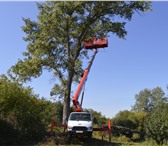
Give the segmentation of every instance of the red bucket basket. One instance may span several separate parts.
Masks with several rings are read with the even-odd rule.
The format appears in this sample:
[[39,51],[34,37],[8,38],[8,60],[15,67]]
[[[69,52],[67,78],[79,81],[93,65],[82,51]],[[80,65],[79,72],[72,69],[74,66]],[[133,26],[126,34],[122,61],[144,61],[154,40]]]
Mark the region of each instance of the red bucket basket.
[[85,49],[92,49],[103,48],[108,47],[108,39],[106,37],[102,37],[98,38],[96,37],[92,37],[94,38],[85,39],[84,46]]

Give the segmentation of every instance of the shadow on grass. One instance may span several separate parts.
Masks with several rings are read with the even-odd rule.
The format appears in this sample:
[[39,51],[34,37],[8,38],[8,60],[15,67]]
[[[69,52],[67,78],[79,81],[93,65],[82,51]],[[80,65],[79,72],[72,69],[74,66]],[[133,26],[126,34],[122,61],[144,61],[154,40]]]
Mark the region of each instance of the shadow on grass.
[[89,139],[83,138],[79,138],[79,142],[78,140],[75,141],[74,139],[71,144],[71,145],[75,145],[88,146],[121,146],[122,144],[121,143],[109,142],[105,140],[98,139],[94,138]]

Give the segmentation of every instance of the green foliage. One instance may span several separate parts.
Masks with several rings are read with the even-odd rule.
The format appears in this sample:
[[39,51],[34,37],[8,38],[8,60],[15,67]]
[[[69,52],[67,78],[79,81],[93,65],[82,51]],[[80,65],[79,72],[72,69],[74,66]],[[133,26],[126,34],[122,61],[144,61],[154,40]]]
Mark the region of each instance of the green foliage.
[[138,127],[136,121],[136,117],[134,112],[131,112],[127,110],[123,110],[125,111],[121,111],[113,118],[112,122],[113,120],[113,125],[121,126],[133,129],[136,129]]
[[24,135],[27,139],[32,140],[32,142],[37,140],[43,137],[45,133],[45,129],[44,124],[45,123],[41,122],[41,117],[40,113],[42,112],[42,106],[43,106],[37,99],[37,95],[33,94],[31,89],[22,87],[19,83],[8,80],[6,76],[1,76],[0,81],[0,90],[3,92],[0,92],[0,119],[4,120],[8,123],[12,125],[14,129],[17,129],[22,136]]
[[55,117],[55,121],[57,122],[61,122],[62,114],[62,105],[60,102],[54,103],[47,101],[43,99],[39,99],[39,97],[33,93],[31,88],[26,88],[24,87],[20,84],[18,82],[9,80],[6,76],[2,75],[0,78],[0,91],[1,89],[0,96],[0,137],[3,138],[3,141],[8,144],[27,144],[30,142],[31,144],[35,142],[39,141],[45,137],[48,131],[48,126],[50,126],[51,121],[52,117]]
[[19,138],[20,134],[18,130],[13,127],[10,123],[8,123],[4,120],[0,119],[0,145],[19,145],[20,142],[18,142],[22,139]]
[[144,138],[144,122],[146,115],[146,113],[144,112],[131,112],[133,111],[123,110],[125,111],[121,111],[112,119],[113,131],[112,131],[114,136],[119,136],[124,135],[132,140],[132,139],[141,140]]
[[42,74],[42,70],[46,69],[53,72],[54,76],[60,78],[61,86],[65,86],[67,78],[64,77],[70,72],[75,69],[74,79],[75,79],[75,75],[80,76],[82,69],[82,58],[87,56],[87,51],[81,50],[83,43],[84,39],[91,36],[97,36],[104,35],[110,32],[115,33],[119,38],[124,38],[126,34],[125,26],[125,22],[115,20],[116,17],[120,17],[127,20],[131,20],[132,16],[135,11],[143,12],[150,9],[150,2],[61,2],[52,1],[44,3],[39,3],[37,4],[39,11],[38,22],[32,21],[28,18],[22,18],[26,25],[21,28],[28,35],[23,39],[28,42],[27,51],[22,54],[26,57],[22,60],[19,60],[17,64],[11,68],[15,74],[19,75],[20,79],[24,81],[29,80],[33,77],[38,77]]
[[164,141],[166,142],[168,135],[168,105],[167,103],[163,103],[165,104],[160,104],[155,107],[148,115],[146,119],[145,126],[145,128],[147,136],[151,138],[156,141],[157,144],[161,144],[161,146],[164,142]]
[[92,113],[93,117],[93,123],[96,125],[100,125],[98,126],[105,124],[107,124],[108,119],[104,116],[100,113],[102,112],[98,112],[91,109],[85,109],[85,111],[87,111],[91,113]]
[[12,67],[11,70],[22,81],[28,81],[32,79],[32,77],[35,78],[39,77],[44,69],[54,74],[52,75],[58,79],[53,88],[51,94],[57,96],[61,97],[65,97],[64,108],[64,119],[66,119],[70,110],[70,106],[71,86],[73,82],[78,82],[81,74],[83,73],[82,66],[83,59],[88,58],[88,51],[83,49],[83,45],[84,39],[89,37],[106,35],[109,33],[115,34],[120,38],[124,38],[127,33],[125,26],[126,22],[123,21],[127,20],[131,20],[132,16],[136,11],[140,12],[144,12],[150,9],[150,2],[141,1],[143,2],[129,1],[126,2],[122,1],[109,2],[107,1],[94,2],[96,1],[82,2],[74,1],[68,2],[49,1],[37,4],[39,10],[39,14],[37,17],[37,21],[33,21],[28,18],[22,18],[26,25],[21,28],[26,34],[25,41],[28,42],[27,51],[23,53],[25,59],[21,60],[18,60],[17,64]]
[[136,111],[143,111],[148,113],[149,112],[157,105],[157,104],[162,103],[167,99],[164,96],[165,94],[161,88],[159,87],[157,87],[151,90],[149,89],[145,89],[139,92],[140,93],[135,95],[136,102],[134,106],[133,105],[133,110]]
[[135,96],[136,102],[134,106],[133,107],[133,111],[141,111],[145,113],[145,117],[143,119],[143,125],[140,125],[145,128],[143,128],[145,132],[147,137],[153,139],[158,144],[163,144],[164,142],[168,136],[168,130],[167,132],[168,126],[168,120],[167,111],[168,113],[167,97],[166,97],[164,92],[163,91],[160,87],[157,87],[151,90],[149,89],[145,89],[141,91],[140,92],[140,93]]

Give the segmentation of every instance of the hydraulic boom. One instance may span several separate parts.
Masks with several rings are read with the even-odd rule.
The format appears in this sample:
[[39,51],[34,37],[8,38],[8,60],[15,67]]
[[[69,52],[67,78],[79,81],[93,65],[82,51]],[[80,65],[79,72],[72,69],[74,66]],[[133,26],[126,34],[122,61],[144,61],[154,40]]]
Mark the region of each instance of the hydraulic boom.
[[96,50],[95,48],[94,53],[89,63],[87,68],[86,68],[79,84],[75,94],[74,95],[73,99],[72,100],[74,107],[76,112],[82,112],[83,110],[80,103],[79,103],[78,99],[80,94],[82,90],[86,80],[87,80],[87,77],[93,62],[97,53],[97,48]]
[[94,53],[89,63],[87,68],[86,68],[79,84],[75,94],[72,100],[74,107],[76,112],[82,112],[83,110],[81,106],[83,98],[83,96],[80,104],[78,100],[80,94],[82,90],[86,80],[87,80],[87,77],[93,62],[97,53],[97,49],[100,48],[108,47],[108,39],[105,37],[94,37],[92,38],[86,39],[84,43],[84,48],[87,49],[92,49],[90,50],[94,49]]

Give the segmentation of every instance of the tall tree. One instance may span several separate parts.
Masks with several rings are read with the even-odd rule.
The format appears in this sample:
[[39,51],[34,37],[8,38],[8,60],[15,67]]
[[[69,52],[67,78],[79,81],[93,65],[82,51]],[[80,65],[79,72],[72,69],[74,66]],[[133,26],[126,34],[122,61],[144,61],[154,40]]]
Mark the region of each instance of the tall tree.
[[165,94],[161,88],[159,87],[157,87],[151,90],[149,89],[145,89],[139,92],[140,93],[135,95],[136,102],[134,106],[133,105],[133,110],[136,111],[143,111],[147,113],[151,111],[156,105],[157,107],[157,104],[164,103],[162,102],[166,101]]
[[37,5],[39,10],[38,21],[32,21],[28,18],[22,20],[26,23],[22,28],[26,35],[24,39],[28,43],[27,50],[23,54],[25,58],[22,60],[18,60],[17,64],[12,67],[12,71],[23,81],[27,81],[32,79],[32,77],[36,78],[40,76],[45,69],[53,73],[55,77],[59,79],[55,84],[52,90],[52,95],[56,95],[64,98],[63,117],[63,122],[65,122],[69,114],[71,90],[71,86],[74,81],[78,81],[80,74],[82,70],[82,63],[84,58],[88,56],[88,51],[83,49],[83,43],[84,39],[93,36],[98,36],[105,35],[111,32],[111,33],[115,34],[120,38],[124,38],[127,33],[125,29],[125,24],[124,20],[131,20],[132,16],[135,12],[144,12],[150,9],[150,2],[135,2],[126,2],[122,1],[114,2],[75,2],[73,1],[69,2],[65,2],[49,1],[45,3],[38,3]]

